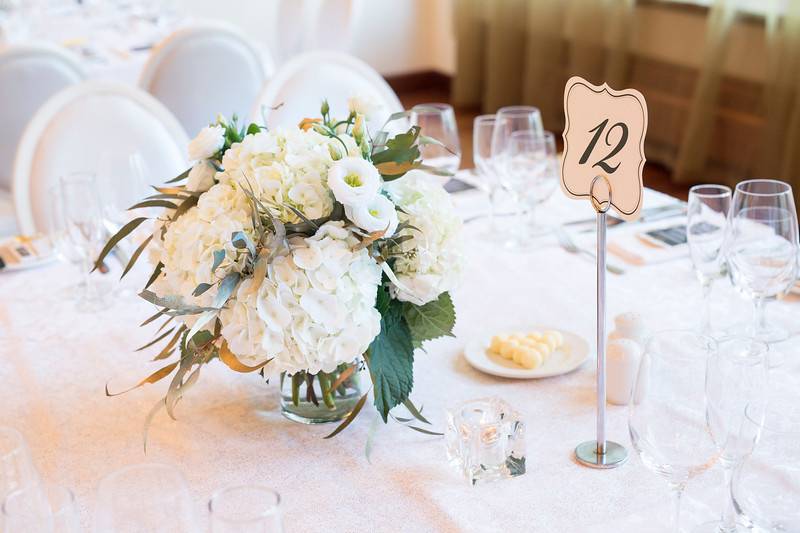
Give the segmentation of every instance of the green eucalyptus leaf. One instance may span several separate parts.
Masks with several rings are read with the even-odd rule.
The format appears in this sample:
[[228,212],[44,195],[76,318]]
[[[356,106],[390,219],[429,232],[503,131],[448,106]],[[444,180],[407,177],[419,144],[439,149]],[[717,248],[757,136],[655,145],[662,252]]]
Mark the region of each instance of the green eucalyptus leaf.
[[108,241],[100,253],[94,265],[92,272],[100,266],[105,258],[118,243],[132,232],[143,222],[149,218],[146,217],[139,217],[130,221],[126,224],[115,234]]
[[150,199],[138,203],[127,209],[132,210],[141,208],[154,207],[159,207],[171,209],[175,209],[177,208],[176,204],[165,199]]
[[219,309],[227,302],[242,277],[239,272],[231,272],[225,276],[225,277],[220,284],[213,303],[213,307]]
[[191,167],[190,167],[176,177],[169,180],[165,183],[174,183],[182,180],[187,178],[191,170]]
[[231,241],[234,247],[238,249],[247,249],[251,256],[251,257],[255,257],[257,254],[256,249],[254,244],[248,235],[242,231],[237,231],[232,233],[231,237]]
[[193,296],[197,297],[201,295],[211,288],[214,285],[207,283],[199,283],[192,293]]
[[154,270],[147,282],[144,288],[145,290],[159,277],[165,265],[161,262],[159,262],[154,269]]
[[136,352],[141,351],[157,343],[173,332],[175,328],[174,327],[169,329],[165,332],[157,337],[153,340],[146,344],[140,347],[135,350]]
[[129,261],[121,275],[120,278],[121,279],[129,272],[152,239],[153,235],[151,234],[148,238],[144,240],[132,255]]
[[332,432],[328,435],[323,438],[325,439],[329,439],[334,437],[346,428],[356,417],[362,409],[367,399],[369,392],[367,392],[361,397],[345,420]]
[[212,273],[219,267],[226,256],[226,251],[223,249],[213,251],[213,261],[211,269]]

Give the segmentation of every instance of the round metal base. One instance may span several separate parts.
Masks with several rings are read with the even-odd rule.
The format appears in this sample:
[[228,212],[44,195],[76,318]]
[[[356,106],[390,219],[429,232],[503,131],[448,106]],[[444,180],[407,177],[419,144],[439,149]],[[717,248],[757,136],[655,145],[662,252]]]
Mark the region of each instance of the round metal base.
[[606,441],[606,453],[602,455],[597,455],[597,441],[587,441],[578,445],[575,450],[575,457],[580,464],[593,468],[602,469],[609,469],[618,467],[625,463],[628,457],[628,451],[621,445],[611,441]]

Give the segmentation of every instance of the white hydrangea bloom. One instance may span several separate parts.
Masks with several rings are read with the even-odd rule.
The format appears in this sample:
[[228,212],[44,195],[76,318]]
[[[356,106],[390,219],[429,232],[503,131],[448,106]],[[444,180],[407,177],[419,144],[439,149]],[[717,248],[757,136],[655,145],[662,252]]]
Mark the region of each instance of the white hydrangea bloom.
[[[218,181],[232,183],[241,188],[252,189],[259,199],[274,210],[275,214],[284,222],[296,223],[302,220],[290,207],[297,209],[307,218],[314,219],[325,217],[331,213],[335,201],[327,184],[328,169],[334,164],[334,156],[341,157],[344,148],[339,141],[324,136],[312,130],[304,131],[298,128],[290,128],[262,132],[248,136],[240,143],[236,143],[224,154],[222,164],[224,172],[217,175]],[[358,155],[358,148],[351,137],[344,135],[342,139],[348,150],[348,155]]]
[[450,196],[436,179],[419,170],[415,170],[398,179],[387,183],[384,187],[395,204],[404,210],[399,215],[401,223],[407,221],[420,231],[409,228],[402,230],[398,235],[410,235],[414,237],[398,245],[403,254],[394,262],[394,272],[399,283],[392,286],[392,293],[397,299],[421,305],[437,299],[439,295],[454,288],[460,278],[462,258],[460,235],[462,223],[453,206]]
[[313,237],[291,239],[289,252],[273,260],[268,269],[267,276],[257,292],[251,290],[250,281],[240,284],[236,298],[221,314],[222,332],[232,352],[245,364],[252,366],[271,358],[275,358],[265,369],[270,373],[306,371],[312,373],[333,371],[339,364],[350,362],[364,352],[380,330],[380,315],[374,307],[382,270],[364,249],[352,251],[359,241],[339,222],[329,222],[322,226]]

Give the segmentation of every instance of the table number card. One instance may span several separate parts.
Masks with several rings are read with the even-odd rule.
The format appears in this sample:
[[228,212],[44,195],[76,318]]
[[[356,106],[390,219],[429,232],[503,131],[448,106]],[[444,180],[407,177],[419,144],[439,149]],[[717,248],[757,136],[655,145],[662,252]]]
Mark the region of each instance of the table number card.
[[[624,220],[635,220],[639,215],[642,203],[642,172],[645,161],[644,141],[648,123],[647,105],[643,95],[635,89],[613,90],[606,84],[596,86],[576,76],[569,79],[565,87],[564,100],[566,123],[564,134],[564,153],[562,162],[561,185],[565,194],[572,198],[594,199],[602,205],[609,201],[609,186],[611,190],[611,205]],[[604,178],[594,181],[597,176]]]

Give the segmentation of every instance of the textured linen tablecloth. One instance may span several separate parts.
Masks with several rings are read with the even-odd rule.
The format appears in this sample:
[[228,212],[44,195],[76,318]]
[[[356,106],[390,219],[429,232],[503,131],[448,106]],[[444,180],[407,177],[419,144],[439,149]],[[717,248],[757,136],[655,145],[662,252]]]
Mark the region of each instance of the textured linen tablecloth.
[[[78,277],[71,267],[57,263],[34,270],[0,275],[0,423],[15,426],[25,434],[44,479],[74,488],[85,527],[90,525],[98,480],[113,470],[142,461],[172,462],[186,474],[201,514],[209,494],[227,484],[262,483],[276,488],[282,495],[287,531],[529,531],[556,532],[667,531],[672,506],[665,482],[643,466],[630,447],[624,407],[608,406],[608,436],[626,446],[633,456],[622,468],[603,472],[578,466],[572,457],[575,445],[595,435],[595,367],[592,358],[572,374],[543,380],[517,381],[487,376],[469,367],[461,352],[470,336],[514,323],[551,325],[583,335],[594,347],[595,309],[594,263],[584,257],[563,252],[552,237],[542,238],[530,253],[512,252],[474,239],[475,224],[465,225],[466,267],[461,287],[453,294],[459,315],[454,337],[435,341],[416,354],[413,398],[438,429],[443,429],[443,408],[468,399],[498,394],[519,410],[527,421],[527,474],[516,479],[471,487],[446,464],[442,438],[425,436],[393,423],[377,426],[370,463],[365,456],[365,442],[376,412],[367,408],[347,430],[332,440],[321,440],[333,427],[307,427],[289,421],[279,414],[277,384],[265,385],[258,376],[234,374],[216,360],[203,369],[199,383],[180,403],[177,422],[161,413],[152,424],[147,455],[142,450],[144,416],[165,392],[166,381],[111,399],[103,395],[107,380],[134,380],[145,376],[148,354],[131,351],[149,340],[152,329],[136,327],[153,309],[135,296],[119,297],[111,309],[99,314],[78,314],[61,292]],[[687,259],[652,266],[631,267],[625,275],[608,277],[609,318],[623,311],[641,311],[652,329],[697,325],[701,295]],[[721,502],[721,475],[716,469],[689,483],[684,525],[713,517]],[[713,298],[714,318],[727,324],[750,319],[750,303],[736,294],[726,281],[718,283]],[[594,216],[588,202],[569,201],[557,193],[542,209],[538,219],[548,223]],[[768,305],[772,318],[800,329],[800,303],[789,299]],[[465,217],[482,210],[483,198],[473,190],[454,196]],[[798,336],[780,346],[788,359],[780,373],[799,372]],[[648,190],[645,207],[669,200]]]

